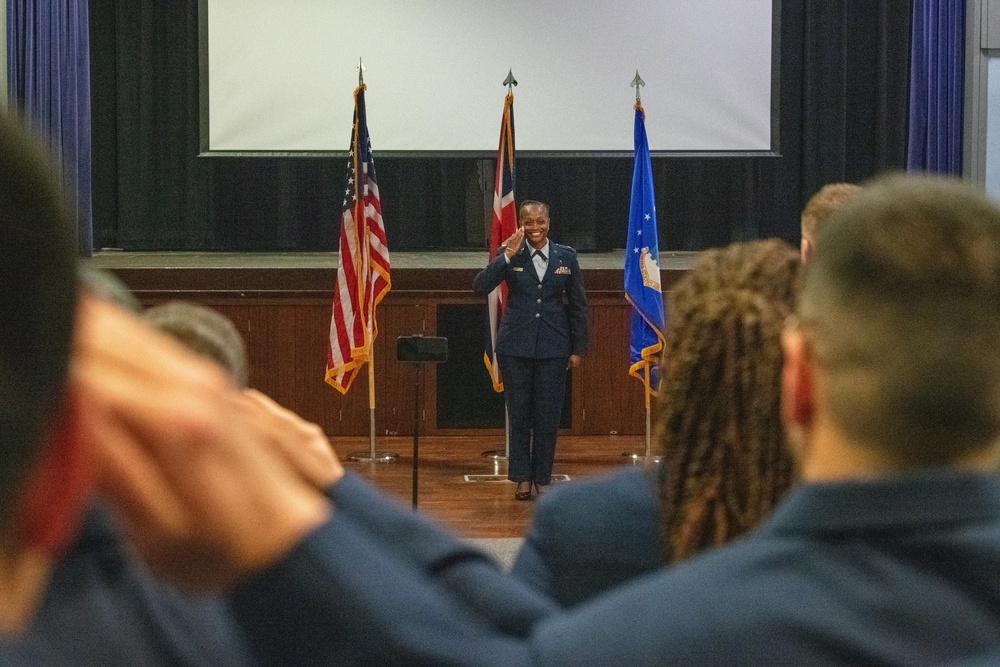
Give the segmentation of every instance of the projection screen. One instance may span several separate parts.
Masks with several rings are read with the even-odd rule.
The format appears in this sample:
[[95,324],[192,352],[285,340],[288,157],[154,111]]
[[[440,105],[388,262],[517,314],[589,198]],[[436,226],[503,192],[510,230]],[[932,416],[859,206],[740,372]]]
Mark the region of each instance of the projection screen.
[[359,59],[363,61],[369,129],[376,153],[488,154],[496,149],[508,69],[519,83],[514,89],[516,143],[519,154],[609,154],[631,152],[635,89],[629,85],[637,71],[646,84],[640,90],[652,152],[770,152],[776,140],[777,13],[775,0],[622,0],[618,2],[539,0],[445,0],[344,2],[336,0],[201,0],[202,144],[206,153],[248,153],[343,152],[348,144]]

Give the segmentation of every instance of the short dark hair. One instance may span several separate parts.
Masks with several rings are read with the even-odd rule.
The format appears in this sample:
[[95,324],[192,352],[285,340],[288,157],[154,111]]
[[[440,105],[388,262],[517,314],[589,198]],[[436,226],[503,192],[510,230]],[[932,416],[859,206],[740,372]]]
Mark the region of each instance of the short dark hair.
[[246,388],[248,380],[248,360],[244,339],[230,319],[214,309],[197,303],[184,301],[171,301],[145,310],[145,317],[157,328],[178,340],[192,351],[217,363],[227,371],[237,386]]
[[978,190],[952,179],[896,175],[874,181],[843,210],[835,214],[819,239],[822,250],[807,268],[800,308],[800,317],[814,341],[816,358],[833,418],[848,435],[895,461],[901,469],[944,465],[989,446],[1000,433],[1000,354],[997,343],[1000,332],[1000,209]]
[[46,427],[53,423],[62,399],[70,355],[78,289],[76,239],[73,223],[54,175],[55,171],[35,140],[19,122],[0,111],[0,250],[3,256],[0,266],[0,441],[4,452],[0,459],[0,522],[8,520],[17,489],[40,446]]
[[544,209],[546,215],[549,215],[549,206],[545,203],[540,201],[529,199],[527,199],[522,201],[518,209],[518,216],[519,218],[527,207],[532,206],[538,206]]

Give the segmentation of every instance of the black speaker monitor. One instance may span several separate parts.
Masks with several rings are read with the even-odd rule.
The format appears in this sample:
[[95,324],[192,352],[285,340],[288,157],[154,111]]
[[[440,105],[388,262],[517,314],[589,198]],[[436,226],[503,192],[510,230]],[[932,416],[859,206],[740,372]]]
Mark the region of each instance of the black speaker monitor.
[[403,362],[445,363],[448,358],[448,338],[419,335],[397,337],[397,360]]

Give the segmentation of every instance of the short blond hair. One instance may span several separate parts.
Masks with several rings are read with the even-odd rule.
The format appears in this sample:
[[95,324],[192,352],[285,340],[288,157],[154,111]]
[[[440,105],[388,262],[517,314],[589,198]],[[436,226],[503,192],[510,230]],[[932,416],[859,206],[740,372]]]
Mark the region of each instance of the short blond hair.
[[846,183],[832,183],[824,186],[808,201],[801,215],[801,235],[809,240],[814,241],[828,218],[834,213],[840,210],[849,202],[862,191],[862,187],[854,184]]

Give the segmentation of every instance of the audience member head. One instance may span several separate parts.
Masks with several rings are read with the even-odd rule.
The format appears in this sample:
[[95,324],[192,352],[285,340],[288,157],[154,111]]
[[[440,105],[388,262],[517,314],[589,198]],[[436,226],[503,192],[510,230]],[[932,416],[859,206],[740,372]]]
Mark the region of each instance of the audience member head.
[[232,321],[214,309],[196,303],[183,301],[171,301],[145,310],[145,316],[155,327],[177,339],[191,350],[214,361],[227,370],[236,385],[241,388],[246,387],[248,382],[249,364],[244,340]]
[[0,408],[3,412],[0,435],[4,453],[0,470],[0,502],[4,503],[1,521],[9,518],[11,502],[18,484],[39,448],[39,442],[57,410],[66,378],[74,318],[77,287],[75,247],[70,218],[52,174],[51,167],[21,127],[10,117],[0,114],[0,236],[4,259],[0,264],[3,288],[0,292],[0,374]]
[[828,218],[849,203],[862,190],[860,186],[848,183],[832,183],[824,186],[808,201],[801,214],[801,240],[800,251],[803,262],[809,262],[815,252],[816,240],[821,232]]
[[[803,474],[810,478],[872,474],[919,468],[974,464],[993,458],[992,447],[1000,434],[1000,236],[1000,209],[974,188],[948,179],[892,175],[874,182],[834,218],[821,237],[821,250],[807,269],[799,312],[799,326],[786,333],[786,421],[800,433]],[[837,451],[823,456],[828,441],[851,446]]]
[[129,311],[137,314],[142,312],[142,308],[139,302],[129,288],[116,276],[112,272],[95,267],[90,262],[82,261],[79,266],[79,275],[82,285],[87,292],[97,297],[119,306]]
[[3,572],[0,595],[0,629],[13,630],[23,621],[36,586],[26,586],[16,576],[25,571],[25,553],[37,564],[38,554],[50,552],[66,539],[83,496],[79,444],[66,435],[72,399],[67,396],[66,384],[78,293],[76,243],[72,221],[54,176],[55,172],[26,130],[10,117],[0,113],[0,247],[4,258],[0,265],[0,405],[0,566]]
[[667,333],[659,402],[658,433],[664,459],[665,477],[662,492],[662,532],[666,562],[676,562],[708,547],[729,541],[755,527],[772,509],[793,480],[793,463],[785,442],[781,419],[781,334],[785,320],[793,310],[798,287],[800,260],[793,247],[775,239],[734,244],[703,252],[669,295],[669,329]]

